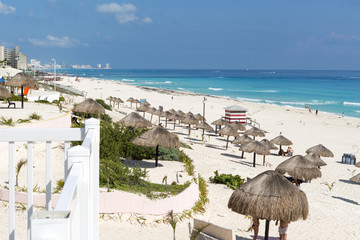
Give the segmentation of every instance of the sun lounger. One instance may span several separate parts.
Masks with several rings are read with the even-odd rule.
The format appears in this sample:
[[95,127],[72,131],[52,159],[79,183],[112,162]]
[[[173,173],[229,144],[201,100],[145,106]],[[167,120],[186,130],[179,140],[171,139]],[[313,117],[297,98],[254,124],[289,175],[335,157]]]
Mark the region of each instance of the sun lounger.
[[11,105],[13,105],[15,109],[16,107],[16,106],[14,102],[10,102],[10,100],[11,99],[7,98],[9,104],[8,107],[9,109]]

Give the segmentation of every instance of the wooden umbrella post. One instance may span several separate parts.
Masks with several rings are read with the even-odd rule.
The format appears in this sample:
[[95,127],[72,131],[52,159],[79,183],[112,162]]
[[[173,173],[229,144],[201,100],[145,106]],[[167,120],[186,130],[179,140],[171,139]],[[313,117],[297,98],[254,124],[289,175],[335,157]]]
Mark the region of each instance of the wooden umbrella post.
[[22,85],[21,88],[21,94],[22,104],[22,108],[24,108],[24,85]]
[[253,167],[255,167],[256,159],[256,152],[254,152],[253,165]]
[[176,119],[175,121],[174,119],[174,123],[173,130],[175,130]]
[[155,167],[159,166],[158,165],[158,161],[159,151],[159,143],[156,147],[155,162]]
[[265,166],[265,155],[263,155],[263,166]]
[[189,137],[190,135],[191,129],[191,125],[189,123]]
[[226,150],[228,149],[228,145],[229,135],[227,137]]
[[204,133],[205,129],[203,129],[202,140],[203,142],[204,140]]
[[268,220],[266,220],[265,231],[265,240],[268,240],[269,234],[269,225],[270,221]]

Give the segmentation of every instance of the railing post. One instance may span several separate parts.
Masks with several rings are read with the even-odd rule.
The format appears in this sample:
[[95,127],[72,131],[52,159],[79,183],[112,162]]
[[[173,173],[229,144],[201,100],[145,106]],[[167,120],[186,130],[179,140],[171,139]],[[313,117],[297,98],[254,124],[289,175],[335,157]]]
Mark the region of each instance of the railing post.
[[89,170],[89,166],[90,150],[85,148],[80,146],[71,147],[68,151],[68,160],[74,164],[79,163],[83,166],[78,184],[77,191],[77,206],[79,209],[79,214],[78,219],[79,223],[78,225],[79,227],[80,239],[90,239],[91,235],[90,230],[91,232],[91,221],[92,221],[90,212],[91,210],[90,200],[91,198],[90,191],[89,175],[90,177]]
[[85,132],[87,133],[90,129],[94,129],[95,134],[91,144],[91,158],[89,164],[89,169],[90,177],[89,175],[90,189],[90,204],[89,202],[90,212],[89,210],[91,222],[90,220],[91,236],[93,240],[99,240],[99,161],[100,145],[99,147],[100,141],[100,121],[96,119],[92,118],[85,121]]

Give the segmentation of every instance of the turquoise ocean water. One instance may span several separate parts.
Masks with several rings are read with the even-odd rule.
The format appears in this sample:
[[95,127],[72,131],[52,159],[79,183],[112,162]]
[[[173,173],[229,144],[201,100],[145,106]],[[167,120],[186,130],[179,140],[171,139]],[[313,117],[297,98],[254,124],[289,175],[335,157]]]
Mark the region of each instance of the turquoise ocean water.
[[205,94],[220,96],[252,102],[255,102],[302,108],[307,104],[314,112],[317,108],[320,112],[328,112],[340,115],[343,111],[346,116],[350,116],[360,118],[360,71],[324,71],[290,70],[176,70],[131,70],[109,69],[58,69],[57,72],[63,73],[76,76],[119,81],[136,85],[194,92]]

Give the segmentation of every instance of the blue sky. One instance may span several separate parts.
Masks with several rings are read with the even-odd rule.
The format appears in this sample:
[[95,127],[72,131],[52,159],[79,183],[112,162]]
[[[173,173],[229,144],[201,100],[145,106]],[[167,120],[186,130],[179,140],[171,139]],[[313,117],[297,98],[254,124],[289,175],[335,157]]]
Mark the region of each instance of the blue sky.
[[58,63],[85,64],[110,63],[113,68],[145,68],[230,69],[349,69],[360,70],[360,0],[206,0],[133,0],[125,1],[49,0],[23,1],[0,0],[0,23],[1,29],[0,44],[10,48],[18,45],[23,53],[44,63],[48,63],[52,58],[56,58]]

